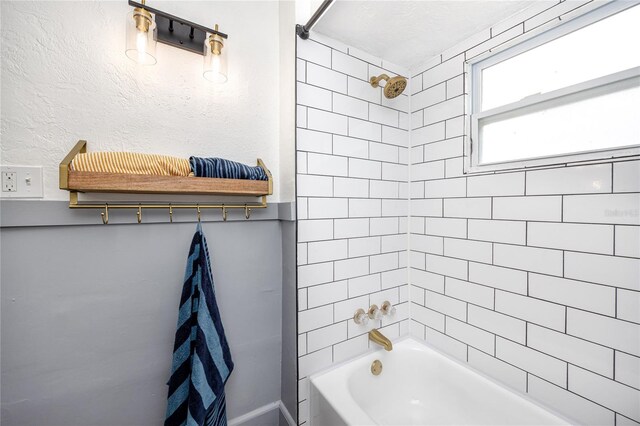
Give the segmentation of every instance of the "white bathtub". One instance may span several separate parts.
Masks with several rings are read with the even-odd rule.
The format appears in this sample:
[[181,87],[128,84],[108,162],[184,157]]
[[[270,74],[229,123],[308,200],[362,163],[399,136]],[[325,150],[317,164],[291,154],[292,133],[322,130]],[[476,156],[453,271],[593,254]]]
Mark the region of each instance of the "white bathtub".
[[[528,400],[502,387],[447,357],[412,339],[407,339],[394,344],[393,352],[386,352],[382,349],[310,378],[311,426],[375,425],[565,425],[569,423]],[[370,369],[372,362],[377,359],[383,363],[383,370],[379,376],[374,376]]]

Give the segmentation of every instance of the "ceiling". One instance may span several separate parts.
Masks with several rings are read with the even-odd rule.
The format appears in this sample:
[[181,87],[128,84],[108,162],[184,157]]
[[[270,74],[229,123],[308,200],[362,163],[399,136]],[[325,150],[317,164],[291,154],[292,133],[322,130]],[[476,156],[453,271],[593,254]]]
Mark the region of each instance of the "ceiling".
[[437,0],[383,0],[379,1],[367,0],[337,0],[318,22],[313,30],[349,45],[355,47],[399,65],[410,67],[438,54],[482,30],[528,7],[538,0],[451,0],[447,1]]

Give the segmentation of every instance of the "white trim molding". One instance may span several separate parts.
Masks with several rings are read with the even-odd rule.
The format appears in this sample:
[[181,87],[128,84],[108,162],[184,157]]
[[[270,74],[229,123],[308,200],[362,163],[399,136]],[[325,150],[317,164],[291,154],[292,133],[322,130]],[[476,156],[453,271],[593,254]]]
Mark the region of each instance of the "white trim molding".
[[240,426],[244,425],[250,421],[270,412],[274,410],[278,410],[286,420],[289,426],[294,426],[296,425],[295,421],[288,410],[282,402],[281,399],[262,406],[256,409],[242,415],[229,420],[228,423],[229,426]]

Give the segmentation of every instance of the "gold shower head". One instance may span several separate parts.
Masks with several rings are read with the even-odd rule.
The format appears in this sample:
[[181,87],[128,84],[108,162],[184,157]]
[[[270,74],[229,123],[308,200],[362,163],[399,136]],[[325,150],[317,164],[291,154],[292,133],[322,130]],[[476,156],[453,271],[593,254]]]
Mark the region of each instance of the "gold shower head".
[[407,83],[406,78],[401,76],[397,76],[390,78],[387,74],[382,74],[377,77],[374,76],[370,78],[371,85],[375,88],[379,87],[380,80],[385,80],[386,84],[383,91],[386,98],[391,99],[395,98],[399,95],[405,90]]

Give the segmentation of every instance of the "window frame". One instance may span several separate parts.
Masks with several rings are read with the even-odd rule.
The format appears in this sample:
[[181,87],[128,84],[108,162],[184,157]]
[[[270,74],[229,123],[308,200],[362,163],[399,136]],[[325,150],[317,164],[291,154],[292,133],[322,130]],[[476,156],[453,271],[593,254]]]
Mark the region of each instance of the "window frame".
[[482,70],[503,61],[507,60],[520,54],[632,7],[640,7],[637,3],[627,2],[611,2],[565,22],[559,19],[555,27],[541,31],[533,31],[518,37],[512,43],[506,43],[498,48],[477,56],[465,62],[465,81],[470,89],[466,105],[466,114],[465,121],[467,140],[465,144],[465,173],[475,173],[536,167],[587,161],[609,161],[616,158],[640,155],[640,144],[616,148],[607,148],[563,154],[557,154],[531,158],[481,164],[479,161],[480,143],[478,136],[480,120],[493,118],[542,105],[552,107],[570,103],[570,99],[588,91],[610,86],[614,88],[635,83],[640,80],[640,66],[569,86],[545,93],[532,95],[518,101],[503,105],[479,112],[481,104]]

